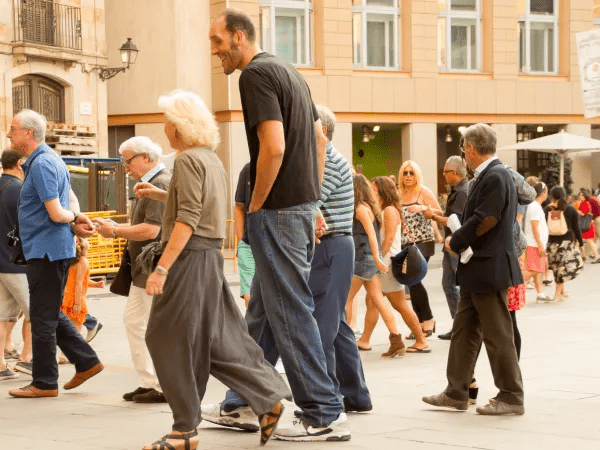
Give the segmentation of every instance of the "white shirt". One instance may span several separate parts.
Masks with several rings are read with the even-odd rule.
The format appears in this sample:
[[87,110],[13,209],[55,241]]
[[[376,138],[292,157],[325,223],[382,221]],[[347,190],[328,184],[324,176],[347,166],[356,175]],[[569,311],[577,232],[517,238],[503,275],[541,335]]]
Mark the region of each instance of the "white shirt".
[[474,171],[474,179],[476,179],[487,166],[493,161],[499,159],[495,156],[493,156],[480,164]]
[[537,201],[534,201],[528,205],[525,217],[524,230],[528,246],[537,247],[538,245],[533,233],[533,229],[531,225],[532,220],[538,221],[538,229],[543,246],[546,246],[549,236],[547,224],[543,210],[541,206]]

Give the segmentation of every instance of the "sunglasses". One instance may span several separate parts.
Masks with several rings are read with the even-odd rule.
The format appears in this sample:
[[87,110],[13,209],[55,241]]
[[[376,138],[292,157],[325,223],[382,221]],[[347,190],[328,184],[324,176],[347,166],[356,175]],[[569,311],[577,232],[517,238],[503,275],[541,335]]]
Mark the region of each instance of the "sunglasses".
[[404,171],[403,174],[403,176],[413,176],[416,174],[412,171]]
[[130,166],[131,162],[136,158],[142,155],[142,153],[138,153],[129,159],[126,159],[122,161],[123,165],[126,166]]

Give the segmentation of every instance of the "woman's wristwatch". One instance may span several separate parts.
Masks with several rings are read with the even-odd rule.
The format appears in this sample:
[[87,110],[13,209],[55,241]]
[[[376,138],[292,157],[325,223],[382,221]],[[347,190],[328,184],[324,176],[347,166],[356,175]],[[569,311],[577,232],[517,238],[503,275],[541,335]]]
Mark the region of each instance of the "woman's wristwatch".
[[159,265],[157,265],[154,271],[159,274],[165,276],[169,275],[168,274],[168,270],[167,270],[163,267]]

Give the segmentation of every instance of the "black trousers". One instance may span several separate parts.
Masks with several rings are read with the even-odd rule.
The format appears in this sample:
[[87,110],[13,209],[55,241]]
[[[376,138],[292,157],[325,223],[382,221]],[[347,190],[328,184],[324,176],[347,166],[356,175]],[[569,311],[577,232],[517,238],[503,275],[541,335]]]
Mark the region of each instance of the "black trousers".
[[32,330],[32,348],[33,354],[32,385],[39,389],[58,389],[58,367],[56,357],[56,345],[60,348],[68,359],[74,364],[77,372],[81,372],[89,369],[100,362],[95,352],[75,328],[68,317],[60,310],[62,304],[64,291],[71,259],[50,261],[47,256],[43,259],[32,259],[27,261],[27,276],[30,294],[30,314]]
[[[420,323],[433,319],[433,315],[430,306],[429,299],[427,291],[422,282],[416,284],[409,287],[410,296],[413,309]],[[424,257],[427,262],[429,261],[429,257]]]
[[466,293],[461,290],[457,313],[454,319],[447,368],[448,385],[445,392],[450,398],[466,401],[468,397],[468,390],[481,344],[482,338],[485,345],[495,383],[499,390],[498,399],[510,404],[522,405],[524,400],[522,379],[515,347],[512,321],[508,308],[508,291],[477,293]]

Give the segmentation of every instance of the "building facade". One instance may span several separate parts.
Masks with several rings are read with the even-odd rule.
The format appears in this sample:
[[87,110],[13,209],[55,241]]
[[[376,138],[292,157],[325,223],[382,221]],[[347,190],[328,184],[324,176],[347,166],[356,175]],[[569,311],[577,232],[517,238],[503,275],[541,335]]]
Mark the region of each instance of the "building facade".
[[59,153],[71,155],[96,155],[107,146],[107,121],[106,84],[98,79],[98,73],[92,67],[106,65],[106,52],[104,0],[62,0],[58,1],[26,0],[0,0],[0,140],[3,150],[8,145],[6,137],[12,117],[22,109],[29,108],[44,114],[48,120],[51,138],[49,142]]
[[[145,1],[106,0],[108,48],[117,47],[127,33],[134,36],[141,52],[135,70],[108,82],[109,135],[114,142],[113,153],[121,138],[136,134],[146,134],[168,148],[162,132],[162,117],[156,105],[157,96],[176,88],[195,91],[210,105],[219,123],[222,139],[219,154],[229,174],[233,193],[240,169],[249,160],[238,88],[239,71],[228,77],[224,75],[219,60],[210,56],[208,33],[211,19],[226,7],[238,7],[250,13],[259,31],[261,48],[294,63],[309,84],[314,101],[329,106],[339,118],[334,140],[339,150],[368,177],[397,173],[403,160],[415,160],[423,170],[426,185],[439,192],[443,191],[441,172],[446,157],[459,153],[459,127],[486,121],[497,130],[500,146],[562,130],[600,138],[600,118],[583,119],[575,34],[600,25],[600,0],[290,0],[200,1],[164,0],[153,2],[151,9]],[[573,156],[574,187],[597,185],[600,180],[600,156]],[[501,159],[526,174],[539,174],[548,164],[547,154],[504,152]]]

